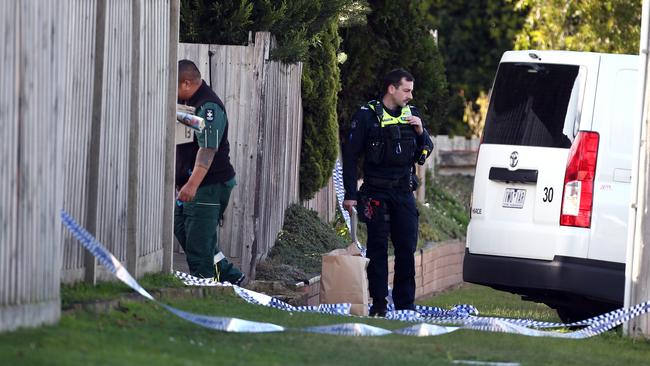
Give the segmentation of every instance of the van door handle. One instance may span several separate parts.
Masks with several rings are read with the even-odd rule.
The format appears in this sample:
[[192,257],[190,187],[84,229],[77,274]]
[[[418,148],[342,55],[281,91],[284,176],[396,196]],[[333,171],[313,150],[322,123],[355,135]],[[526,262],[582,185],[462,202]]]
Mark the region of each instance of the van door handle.
[[493,181],[497,181],[509,183],[536,183],[538,178],[538,170],[525,169],[511,170],[505,168],[495,167],[491,167],[489,173],[489,179]]

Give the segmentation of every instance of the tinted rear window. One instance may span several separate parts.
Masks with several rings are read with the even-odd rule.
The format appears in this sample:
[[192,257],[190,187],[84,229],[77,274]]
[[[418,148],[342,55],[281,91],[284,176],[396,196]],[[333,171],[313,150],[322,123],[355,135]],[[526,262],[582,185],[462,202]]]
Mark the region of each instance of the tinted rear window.
[[[494,83],[485,125],[483,139],[483,143],[569,148],[574,137],[574,117],[567,118],[567,111],[570,100],[576,105],[578,84],[576,80],[580,70],[579,66],[569,65],[525,63],[501,63]],[[570,108],[572,114],[576,113],[575,108]]]

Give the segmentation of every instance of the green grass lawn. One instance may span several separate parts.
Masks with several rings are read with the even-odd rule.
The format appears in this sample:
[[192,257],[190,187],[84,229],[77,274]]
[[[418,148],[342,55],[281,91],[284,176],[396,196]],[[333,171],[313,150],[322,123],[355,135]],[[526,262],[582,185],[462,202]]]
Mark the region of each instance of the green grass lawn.
[[[650,344],[645,341],[636,341],[622,337],[617,331],[586,340],[569,340],[541,338],[463,330],[446,335],[422,338],[392,335],[380,337],[349,337],[310,334],[293,331],[271,334],[232,334],[208,330],[177,318],[155,304],[127,301],[120,309],[104,314],[97,314],[81,311],[65,314],[58,325],[0,334],[0,365],[47,364],[74,365],[101,364],[136,365],[420,365],[453,364],[453,360],[469,360],[515,362],[525,365],[633,365],[650,364]],[[405,327],[405,323],[376,319],[360,319],[324,315],[291,313],[248,304],[228,292],[219,292],[208,299],[162,300],[185,311],[274,323],[292,328],[348,322],[361,322],[390,329]],[[544,306],[521,301],[515,296],[478,286],[468,285],[420,303],[446,307],[459,303],[474,304],[484,315],[534,318],[541,320],[557,320],[554,312]],[[93,289],[68,288],[64,293],[70,303],[95,296]]]

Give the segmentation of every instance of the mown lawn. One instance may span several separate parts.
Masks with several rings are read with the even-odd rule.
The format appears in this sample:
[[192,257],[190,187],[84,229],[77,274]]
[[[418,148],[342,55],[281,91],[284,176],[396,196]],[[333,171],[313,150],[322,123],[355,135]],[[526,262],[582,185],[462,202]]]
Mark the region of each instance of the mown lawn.
[[[461,360],[513,362],[523,365],[631,365],[650,364],[650,342],[629,340],[614,332],[585,340],[549,339],[461,330],[447,335],[420,338],[392,335],[380,337],[350,337],[309,334],[296,331],[271,334],[232,334],[208,330],[182,320],[154,304],[130,301],[118,310],[105,314],[96,314],[80,311],[64,315],[58,325],[0,334],[0,365],[47,364],[74,365],[101,364],[132,365],[428,365],[446,365]],[[408,324],[378,319],[358,319],[323,315],[290,313],[245,303],[234,295],[224,292],[207,299],[163,300],[168,304],[193,312],[275,323],[292,328],[357,321],[390,329],[402,328]],[[555,314],[545,306],[522,302],[515,296],[478,286],[469,285],[422,302],[427,305],[448,306],[458,303],[474,304],[483,315],[525,317],[543,320],[557,320]],[[65,297],[80,298],[78,288],[64,291]],[[94,291],[85,289],[83,298],[88,299]]]

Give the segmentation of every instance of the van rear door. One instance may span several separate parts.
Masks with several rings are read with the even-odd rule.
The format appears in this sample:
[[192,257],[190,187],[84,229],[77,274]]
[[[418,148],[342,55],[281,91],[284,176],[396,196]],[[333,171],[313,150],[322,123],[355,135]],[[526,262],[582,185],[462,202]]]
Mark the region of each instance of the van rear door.
[[468,248],[471,253],[552,260],[561,246],[564,255],[586,256],[588,245],[588,235],[582,240],[568,239],[563,243],[562,237],[566,230],[577,230],[559,226],[565,172],[569,150],[579,130],[590,130],[596,86],[600,55],[568,52],[516,51],[504,54],[495,79],[477,163],[472,205],[472,216],[468,230]]

